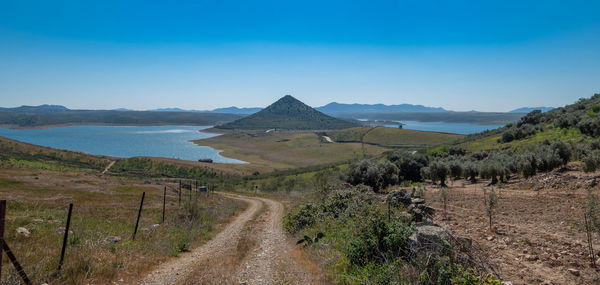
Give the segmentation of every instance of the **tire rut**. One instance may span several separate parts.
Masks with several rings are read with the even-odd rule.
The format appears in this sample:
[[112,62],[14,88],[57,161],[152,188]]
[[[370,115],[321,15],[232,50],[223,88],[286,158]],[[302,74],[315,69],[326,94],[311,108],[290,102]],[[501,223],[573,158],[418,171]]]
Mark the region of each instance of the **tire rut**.
[[306,269],[292,257],[293,243],[289,242],[282,228],[283,205],[276,201],[264,198],[242,196],[231,194],[219,193],[225,196],[244,201],[250,206],[238,216],[210,241],[189,253],[183,254],[177,258],[162,264],[138,283],[141,284],[291,284],[328,284],[318,273]]

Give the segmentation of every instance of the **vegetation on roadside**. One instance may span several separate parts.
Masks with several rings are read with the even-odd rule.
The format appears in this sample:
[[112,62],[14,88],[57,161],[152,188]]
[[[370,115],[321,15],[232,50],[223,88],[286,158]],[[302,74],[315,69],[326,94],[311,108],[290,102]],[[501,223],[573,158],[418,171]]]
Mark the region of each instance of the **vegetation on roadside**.
[[[411,238],[415,225],[401,213],[403,209],[398,209],[389,213],[385,205],[370,187],[362,185],[351,187],[340,186],[340,181],[335,179],[335,173],[330,173],[333,176],[325,188],[313,188],[317,194],[315,198],[294,207],[284,218],[284,228],[293,235],[302,238],[299,242],[310,248],[311,252],[327,261],[325,265],[329,268],[335,281],[340,284],[499,284],[498,279],[484,273],[478,274],[466,265],[462,266],[450,249],[446,255],[422,254],[411,249]],[[319,237],[316,241],[310,237]],[[308,238],[311,242],[307,243]]]
[[[121,279],[132,284],[138,277],[168,258],[193,248],[208,240],[215,232],[215,225],[223,223],[243,207],[242,203],[216,195],[189,195],[185,189],[181,207],[178,206],[178,196],[172,187],[168,187],[165,223],[161,222],[162,214],[163,185],[146,184],[142,181],[118,178],[102,178],[91,175],[84,176],[80,173],[61,173],[22,169],[18,171],[3,168],[0,183],[0,194],[7,202],[6,240],[29,276],[36,283],[65,283],[69,284],[92,283],[107,283]],[[62,272],[59,276],[53,275],[58,263],[69,202],[74,204],[65,261]],[[18,283],[19,277],[12,266],[4,266],[3,271],[3,284]],[[131,240],[140,203],[142,192],[146,192],[138,233],[135,240]],[[30,234],[26,236],[15,231],[19,227],[25,227]]]

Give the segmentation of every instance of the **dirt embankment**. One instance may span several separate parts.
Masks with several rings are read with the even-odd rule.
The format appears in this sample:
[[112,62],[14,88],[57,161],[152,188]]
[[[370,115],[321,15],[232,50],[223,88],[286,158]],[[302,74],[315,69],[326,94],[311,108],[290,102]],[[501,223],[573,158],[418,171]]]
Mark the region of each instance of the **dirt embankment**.
[[[447,216],[444,220],[443,205],[440,201],[440,190],[437,186],[426,191],[426,197],[438,210],[436,220],[458,235],[472,237],[474,245],[481,247],[497,270],[502,279],[511,281],[515,284],[600,284],[600,272],[590,266],[590,260],[586,236],[583,230],[583,224],[587,192],[587,186],[592,186],[599,174],[585,174],[577,170],[567,170],[544,174],[528,179],[515,179],[501,188],[495,187],[500,199],[493,215],[493,232],[489,231],[488,218],[485,208],[483,188],[487,183],[471,184],[467,182],[457,181],[448,189]],[[599,262],[600,236],[594,234],[595,259]]]
[[298,255],[293,254],[293,243],[287,240],[281,225],[281,220],[284,210],[283,205],[276,201],[264,198],[246,197],[229,194],[223,194],[232,198],[242,200],[248,203],[249,207],[213,239],[204,245],[169,262],[163,263],[144,278],[139,284],[327,284],[323,277],[313,269],[307,268],[306,261],[298,260]]

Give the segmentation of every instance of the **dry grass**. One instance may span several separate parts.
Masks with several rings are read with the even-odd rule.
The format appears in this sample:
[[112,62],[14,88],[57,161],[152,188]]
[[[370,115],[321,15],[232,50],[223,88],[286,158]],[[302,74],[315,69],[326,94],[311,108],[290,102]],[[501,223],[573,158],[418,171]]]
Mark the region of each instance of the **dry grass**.
[[463,135],[435,132],[429,132],[412,130],[386,127],[358,127],[336,131],[330,131],[326,133],[334,140],[337,141],[358,142],[362,140],[366,143],[389,147],[429,147],[444,144],[450,144],[455,142],[464,137]]
[[[0,168],[0,197],[7,200],[6,240],[34,283],[48,282],[54,284],[108,283],[122,279],[126,284],[132,282],[162,261],[177,255],[181,249],[195,247],[207,240],[217,231],[218,225],[224,223],[243,207],[242,203],[218,195],[198,196],[195,218],[191,219],[185,207],[178,208],[177,193],[169,189],[167,199],[167,213],[165,222],[152,231],[152,225],[161,223],[163,186],[142,181],[86,173]],[[52,276],[58,262],[69,202],[74,204],[73,217],[65,262],[61,276]],[[146,197],[136,241],[131,240],[141,194],[145,190]],[[12,266],[5,266],[2,281],[9,284],[17,281],[19,277]],[[32,234],[28,237],[19,236],[14,229],[18,227],[26,227]],[[105,239],[110,236],[122,237],[121,242],[111,243]],[[184,202],[190,201],[189,196],[184,195]]]
[[[300,167],[337,162],[362,157],[362,145],[358,143],[324,143],[317,134],[310,132],[276,132],[256,134],[241,132],[236,132],[194,142],[200,145],[207,145],[217,149],[223,150],[223,155],[249,162],[259,169],[278,169]],[[384,152],[386,148],[370,145],[365,145],[365,154],[374,155]]]

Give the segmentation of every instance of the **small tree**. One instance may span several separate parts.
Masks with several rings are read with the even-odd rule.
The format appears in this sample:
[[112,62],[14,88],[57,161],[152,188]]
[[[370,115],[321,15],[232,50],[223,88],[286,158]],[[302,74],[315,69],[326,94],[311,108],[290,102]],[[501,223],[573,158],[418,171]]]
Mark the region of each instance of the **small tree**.
[[440,198],[443,204],[444,212],[444,217],[447,218],[447,209],[448,193],[446,188],[442,188],[440,194]]
[[479,171],[477,165],[473,162],[466,162],[464,166],[463,174],[464,174],[465,179],[469,179],[471,182],[472,183],[476,183],[477,181],[476,177],[479,175]]
[[445,185],[446,178],[449,173],[449,169],[447,165],[441,161],[437,160],[430,164],[428,168],[429,172],[429,175],[433,182],[440,181],[440,186],[445,187],[447,187],[446,183]]
[[559,156],[562,161],[563,165],[566,165],[570,159],[571,158],[572,150],[571,146],[568,144],[559,139],[554,142],[550,146],[553,151]]
[[495,193],[494,189],[492,189],[487,199],[486,204],[486,212],[488,216],[489,220],[489,230],[492,231],[492,223],[494,211],[497,206],[498,202],[498,198],[496,193]]
[[380,161],[362,160],[349,166],[343,178],[347,182],[353,185],[364,184],[372,187],[375,192],[384,189],[390,185],[399,184],[398,169],[395,165],[388,161],[378,162]]
[[593,247],[593,233],[600,231],[600,218],[598,217],[599,203],[599,197],[589,188],[586,199],[586,210],[584,216],[584,225],[586,233],[588,243],[588,247],[590,258],[591,266],[595,268],[596,267],[594,250]]

